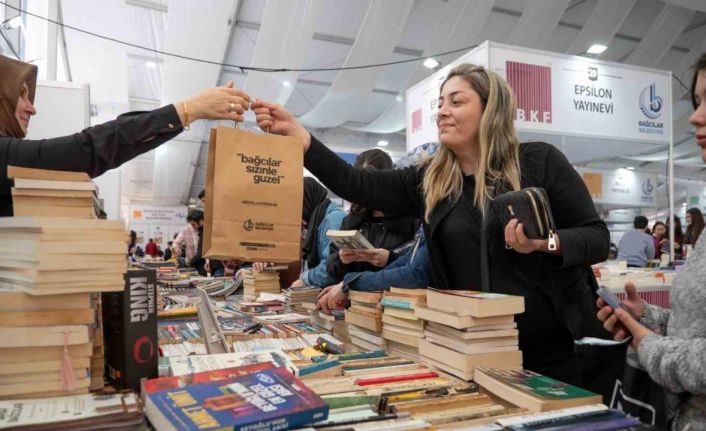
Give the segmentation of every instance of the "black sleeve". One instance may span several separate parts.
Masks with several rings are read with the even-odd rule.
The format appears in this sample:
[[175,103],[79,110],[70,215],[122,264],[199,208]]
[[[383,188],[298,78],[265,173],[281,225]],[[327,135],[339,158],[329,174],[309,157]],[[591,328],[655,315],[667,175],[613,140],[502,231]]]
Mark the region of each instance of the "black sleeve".
[[19,139],[6,137],[0,138],[0,167],[4,179],[7,179],[7,165],[36,168],[85,172],[92,177],[97,177],[106,171],[119,166],[137,156],[155,148],[178,135],[184,129],[173,104],[148,112],[135,112],[123,114],[116,119],[84,130],[79,133],[63,137],[38,140]]
[[417,216],[423,215],[424,207],[421,191],[422,174],[416,166],[397,170],[380,170],[357,169],[348,164],[314,137],[311,136],[311,145],[304,156],[305,167],[327,187],[337,195],[349,201],[354,202],[369,208],[374,208],[390,214]]
[[563,261],[560,266],[565,267],[575,265],[589,265],[605,261],[608,257],[610,242],[610,235],[606,225],[598,216],[594,204],[586,186],[579,174],[560,151],[550,145],[545,164],[545,188],[547,192],[555,221],[560,242]]

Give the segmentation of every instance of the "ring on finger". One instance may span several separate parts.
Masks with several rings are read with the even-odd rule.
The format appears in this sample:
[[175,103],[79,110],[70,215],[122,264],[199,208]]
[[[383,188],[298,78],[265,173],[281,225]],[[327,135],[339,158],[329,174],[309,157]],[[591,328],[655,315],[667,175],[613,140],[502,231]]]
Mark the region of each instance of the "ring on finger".
[[231,102],[229,106],[230,106],[229,111],[231,113],[235,112],[235,103]]

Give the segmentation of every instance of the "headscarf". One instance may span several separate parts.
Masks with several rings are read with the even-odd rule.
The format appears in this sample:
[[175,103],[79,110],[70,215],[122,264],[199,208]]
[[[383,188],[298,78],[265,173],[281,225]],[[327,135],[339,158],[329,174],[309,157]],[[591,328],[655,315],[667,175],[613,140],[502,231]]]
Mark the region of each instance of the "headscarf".
[[317,233],[319,227],[326,214],[326,210],[331,201],[327,198],[327,190],[319,183],[314,179],[310,177],[304,177],[304,196],[302,210],[302,220],[307,221],[307,234],[302,248],[303,258],[307,261],[309,269],[317,266],[320,261],[318,248]]
[[29,100],[34,103],[37,75],[37,66],[15,60],[0,54],[0,136],[9,136],[17,138],[24,138],[25,134],[20,125],[15,115],[16,106],[21,93],[22,83],[26,83],[29,89]]

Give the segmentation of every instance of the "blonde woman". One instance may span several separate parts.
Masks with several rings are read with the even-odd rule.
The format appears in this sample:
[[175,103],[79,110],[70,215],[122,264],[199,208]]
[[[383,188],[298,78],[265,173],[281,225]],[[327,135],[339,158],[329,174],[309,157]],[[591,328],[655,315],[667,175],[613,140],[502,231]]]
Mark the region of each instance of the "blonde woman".
[[[253,106],[260,127],[275,133],[297,137],[305,150],[305,166],[336,194],[352,202],[400,215],[416,215],[422,217],[432,266],[432,287],[444,289],[481,289],[480,246],[483,213],[486,212],[486,236],[489,254],[491,291],[525,296],[526,312],[517,318],[525,367],[573,384],[583,384],[580,368],[574,353],[573,340],[582,337],[600,324],[593,314],[593,299],[587,265],[607,259],[609,245],[609,232],[596,213],[591,199],[581,178],[560,152],[546,143],[519,144],[513,125],[515,106],[512,90],[500,76],[479,66],[464,64],[453,69],[442,84],[437,122],[440,146],[437,153],[416,166],[390,171],[372,171],[352,168],[310,134],[281,106],[258,101]],[[488,184],[496,184],[505,190],[518,190],[523,187],[538,186],[546,188],[557,225],[556,250],[549,252],[548,240],[531,240],[525,236],[523,226],[514,221],[503,227],[492,204],[493,191]]]

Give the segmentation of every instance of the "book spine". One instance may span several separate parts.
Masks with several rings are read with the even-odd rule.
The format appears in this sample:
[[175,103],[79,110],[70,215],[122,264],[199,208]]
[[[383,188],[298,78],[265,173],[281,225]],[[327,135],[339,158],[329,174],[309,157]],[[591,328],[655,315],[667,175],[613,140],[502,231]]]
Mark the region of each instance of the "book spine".
[[415,309],[411,303],[403,301],[387,299],[388,298],[383,298],[380,303],[384,306],[403,309],[411,310]]
[[301,367],[299,370],[299,377],[301,377],[318,372],[331,368],[337,367],[341,363],[336,359],[329,361],[321,362],[310,365],[305,367]]

